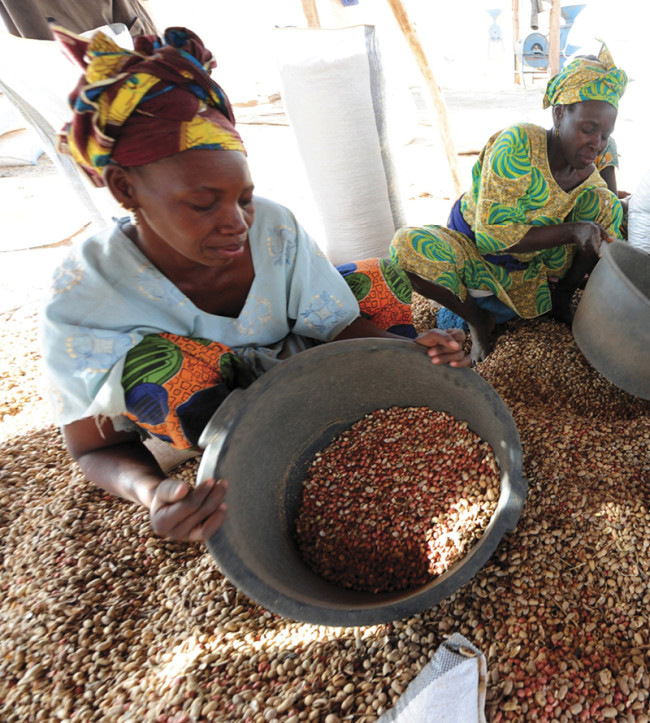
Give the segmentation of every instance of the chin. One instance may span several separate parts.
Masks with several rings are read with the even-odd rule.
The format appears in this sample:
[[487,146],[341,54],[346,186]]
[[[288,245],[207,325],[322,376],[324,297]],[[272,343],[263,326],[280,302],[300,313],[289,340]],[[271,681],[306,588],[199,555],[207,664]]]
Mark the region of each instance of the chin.
[[591,167],[593,171],[594,167],[595,169],[594,162],[595,161],[584,162],[586,161],[581,160],[580,161],[576,161],[574,167],[578,170],[583,170],[587,169]]

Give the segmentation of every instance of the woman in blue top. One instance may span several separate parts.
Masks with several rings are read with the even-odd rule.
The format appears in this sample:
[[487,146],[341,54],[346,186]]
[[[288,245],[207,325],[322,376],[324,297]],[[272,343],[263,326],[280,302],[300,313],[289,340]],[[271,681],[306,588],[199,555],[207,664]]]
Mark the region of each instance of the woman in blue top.
[[[221,401],[233,388],[245,386],[278,361],[314,344],[355,337],[415,336],[410,309],[411,288],[406,275],[388,260],[371,259],[336,270],[285,207],[257,197],[228,99],[208,73],[215,61],[196,35],[183,28],[168,29],[163,41],[150,35],[135,38],[135,52],[125,51],[99,32],[90,41],[59,30],[58,34],[71,54],[86,70],[71,98],[75,115],[63,133],[63,146],[96,183],[104,183],[134,218],[87,240],[55,273],[53,296],[45,308],[42,326],[44,355],[55,408],[69,450],[90,480],[114,494],[147,506],[154,531],[178,539],[208,539],[225,519],[225,481],[208,480],[193,489],[179,479],[167,478],[141,441],[144,435],[154,435],[178,448],[191,448]],[[464,367],[469,361],[462,349],[463,332],[432,330],[414,340],[428,348],[432,362]]]

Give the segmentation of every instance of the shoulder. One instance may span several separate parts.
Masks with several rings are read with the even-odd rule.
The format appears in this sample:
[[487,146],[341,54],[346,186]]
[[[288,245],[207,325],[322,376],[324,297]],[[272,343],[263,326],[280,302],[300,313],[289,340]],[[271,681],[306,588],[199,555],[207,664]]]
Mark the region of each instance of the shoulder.
[[113,244],[118,243],[123,244],[129,240],[123,230],[128,219],[124,218],[117,221],[113,224],[85,238],[79,245],[81,249],[90,248],[105,248]]
[[259,196],[254,196],[255,219],[250,231],[251,242],[274,239],[282,241],[287,240],[294,242],[303,232],[293,212],[285,206],[273,200]]
[[308,244],[313,244],[313,240],[300,224],[291,210],[282,204],[263,197],[254,196],[255,210],[255,219],[250,231],[251,244],[263,244],[276,250],[280,247],[287,249]]
[[265,197],[254,195],[255,217],[255,224],[260,219],[266,223],[281,222],[285,222],[289,221],[294,224],[297,224],[295,217],[289,208],[277,202]]
[[521,123],[512,125],[503,129],[492,137],[485,151],[485,157],[489,173],[500,179],[518,180],[528,175],[536,164],[535,160],[540,146],[540,135],[546,132],[533,124]]
[[486,146],[487,148],[492,149],[496,147],[501,148],[507,147],[526,148],[539,145],[546,137],[546,131],[542,127],[528,123],[517,123],[502,129],[493,135]]
[[116,236],[123,235],[117,224],[88,237],[73,246],[69,252],[53,270],[51,278],[51,292],[54,297],[77,286],[84,278],[88,268],[99,265],[101,268],[101,260],[107,256]]
[[87,237],[73,247],[69,256],[75,256],[83,258],[88,263],[98,262],[102,259],[119,251],[120,255],[133,244],[123,231],[123,225],[126,219],[122,219],[111,226],[101,230],[92,235]]
[[50,288],[45,305],[59,304],[65,299],[69,304],[73,298],[77,300],[73,303],[82,303],[82,299],[86,297],[94,304],[96,299],[107,291],[122,283],[132,273],[128,270],[136,267],[132,241],[122,232],[120,222],[85,239],[74,246],[66,256],[54,269],[50,278]]

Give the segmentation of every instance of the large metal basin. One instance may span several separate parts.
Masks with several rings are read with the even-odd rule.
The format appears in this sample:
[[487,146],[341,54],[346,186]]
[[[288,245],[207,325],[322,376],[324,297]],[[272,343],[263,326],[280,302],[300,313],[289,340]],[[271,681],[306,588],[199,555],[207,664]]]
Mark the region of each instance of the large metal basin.
[[[505,532],[513,529],[521,514],[528,486],[523,477],[520,440],[512,415],[494,389],[472,370],[432,365],[423,348],[409,341],[382,339],[332,342],[298,354],[269,371],[246,390],[233,392],[217,411],[203,434],[201,445],[205,450],[198,473],[199,481],[211,476],[229,479],[227,522],[208,542],[208,547],[224,575],[250,598],[274,613],[302,622],[339,626],[369,625],[399,619],[431,607],[469,581],[491,556]],[[327,445],[334,436],[372,410],[394,406],[430,406],[463,420],[492,447],[501,469],[501,491],[497,509],[478,543],[460,562],[426,586],[406,591],[376,594],[353,591],[331,584],[313,573],[301,558],[292,539],[305,469],[315,451]]]
[[626,392],[644,399],[650,399],[650,255],[624,242],[616,240],[611,243],[601,245],[602,255],[591,275],[581,297],[572,326],[573,335],[581,351],[594,368],[615,385]]

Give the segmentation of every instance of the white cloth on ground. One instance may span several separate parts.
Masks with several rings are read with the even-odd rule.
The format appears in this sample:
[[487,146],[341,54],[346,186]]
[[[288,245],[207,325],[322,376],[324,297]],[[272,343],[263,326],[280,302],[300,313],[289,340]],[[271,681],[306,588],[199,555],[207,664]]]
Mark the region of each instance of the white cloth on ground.
[[377,723],[485,723],[485,700],[487,681],[487,667],[485,658],[481,651],[459,633],[454,633],[440,645],[433,658],[410,684],[395,706],[380,716]]

